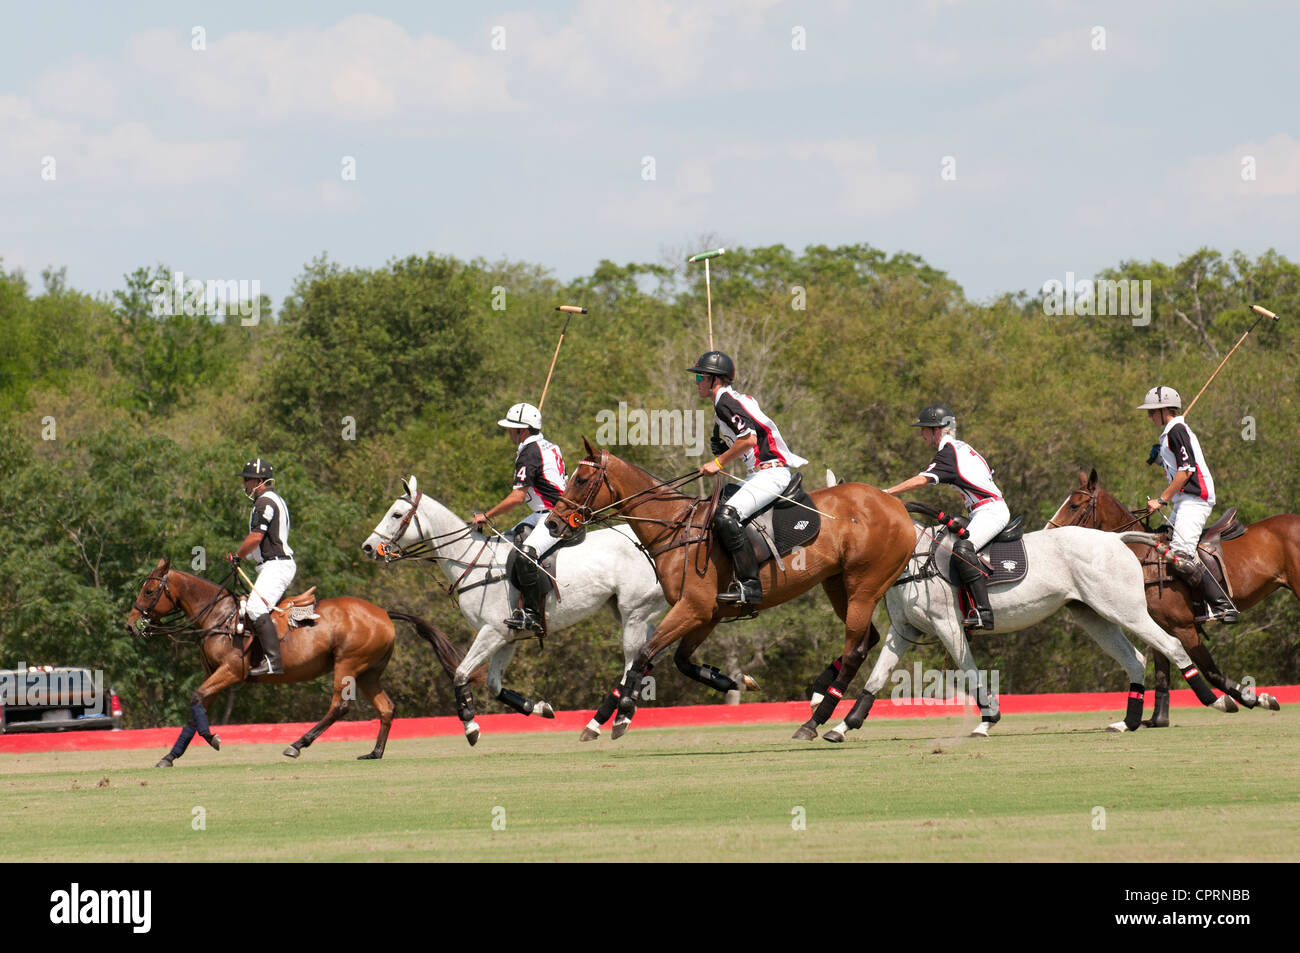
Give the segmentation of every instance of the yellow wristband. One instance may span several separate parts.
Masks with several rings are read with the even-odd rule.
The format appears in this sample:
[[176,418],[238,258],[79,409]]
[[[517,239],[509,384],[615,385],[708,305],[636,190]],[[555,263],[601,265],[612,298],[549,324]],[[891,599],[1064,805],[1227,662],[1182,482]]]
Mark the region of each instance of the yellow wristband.
[[720,461],[720,457],[715,457],[714,463],[721,469],[723,466]]

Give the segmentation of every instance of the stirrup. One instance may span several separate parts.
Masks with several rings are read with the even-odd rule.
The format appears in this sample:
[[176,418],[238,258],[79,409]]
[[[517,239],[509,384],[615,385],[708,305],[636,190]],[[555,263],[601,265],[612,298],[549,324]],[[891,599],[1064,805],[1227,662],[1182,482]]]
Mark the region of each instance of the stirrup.
[[540,618],[530,610],[516,608],[510,617],[504,620],[504,625],[513,630],[527,630],[541,633],[543,629]]
[[724,605],[747,605],[756,606],[762,604],[762,591],[760,586],[737,581],[728,591],[717,596],[717,603]]
[[1218,609],[1207,606],[1205,613],[1194,617],[1195,623],[1216,622],[1227,625],[1236,624],[1239,618],[1239,613],[1235,606]]
[[977,609],[971,611],[965,618],[962,624],[964,628],[978,630],[992,630],[994,627],[994,621],[992,611],[982,612]]
[[284,674],[283,669],[272,666],[269,659],[265,658],[256,667],[249,670],[248,677],[258,677]]

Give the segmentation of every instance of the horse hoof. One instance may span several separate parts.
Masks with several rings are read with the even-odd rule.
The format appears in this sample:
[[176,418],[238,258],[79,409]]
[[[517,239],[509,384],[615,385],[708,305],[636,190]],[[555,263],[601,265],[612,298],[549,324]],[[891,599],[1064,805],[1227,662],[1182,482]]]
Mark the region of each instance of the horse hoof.
[[356,760],[378,760],[382,758],[382,755],[374,751],[358,756]]
[[220,750],[221,744],[220,737],[213,732],[207,740],[210,746],[215,750]]
[[817,730],[806,724],[800,726],[791,739],[798,740],[808,741],[817,738]]
[[580,742],[588,742],[593,741],[599,738],[600,732],[597,730],[593,730],[590,728],[584,727],[579,738]]
[[760,687],[756,680],[747,674],[741,674],[740,679],[745,690],[750,691],[760,691]]
[[1258,695],[1258,702],[1259,706],[1274,711],[1280,711],[1280,705],[1275,697],[1268,693],[1262,693]]
[[1125,732],[1130,730],[1125,722],[1120,721],[1107,725],[1106,730],[1108,732],[1120,733]]
[[839,731],[835,729],[831,729],[823,735],[823,739],[828,742],[837,743],[843,743],[845,739],[844,735]]
[[1142,726],[1150,728],[1160,728],[1169,727],[1169,721],[1166,719],[1157,720],[1155,717],[1145,720],[1141,722]]
[[471,747],[476,745],[480,734],[480,729],[476,722],[472,721],[465,724],[465,736],[468,743]]
[[1224,713],[1235,713],[1239,711],[1239,707],[1235,701],[1229,695],[1220,695],[1210,707],[1215,709]]
[[173,767],[173,759],[170,757],[164,757],[156,763],[155,768],[168,768]]
[[539,701],[534,705],[533,714],[546,719],[555,719],[555,714],[551,705],[543,701]]
[[631,719],[620,722],[616,720],[612,727],[611,734],[611,739],[616,740],[622,737],[631,728]]
[[987,739],[989,736],[989,722],[982,722],[970,732],[969,737],[974,738],[983,738]]
[[291,745],[283,751],[284,756],[294,759],[298,758],[300,754],[300,749]]

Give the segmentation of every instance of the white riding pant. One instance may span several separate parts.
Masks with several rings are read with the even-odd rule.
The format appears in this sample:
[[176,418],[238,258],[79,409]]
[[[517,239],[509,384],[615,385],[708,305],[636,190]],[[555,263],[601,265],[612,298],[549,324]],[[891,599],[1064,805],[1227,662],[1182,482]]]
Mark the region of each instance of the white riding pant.
[[525,540],[524,545],[533,548],[536,552],[539,560],[548,554],[551,549],[555,547],[559,541],[552,536],[545,526],[545,519],[549,513],[535,513],[524,521],[530,521],[535,517],[536,521],[532,530]]
[[1169,519],[1172,529],[1171,549],[1180,554],[1195,557],[1196,549],[1204,527],[1212,511],[1212,505],[1198,497],[1183,493],[1177,493],[1174,498]]
[[773,467],[753,472],[725,504],[734,508],[742,520],[746,519],[780,496],[789,484],[791,477],[790,469],[783,467]]
[[248,597],[246,605],[246,612],[249,620],[256,620],[267,614],[282,597],[296,574],[296,563],[291,559],[267,560],[260,564],[253,590]]
[[999,500],[982,504],[972,511],[968,526],[969,541],[977,552],[1007,526],[1010,521],[1010,512],[1004,501]]

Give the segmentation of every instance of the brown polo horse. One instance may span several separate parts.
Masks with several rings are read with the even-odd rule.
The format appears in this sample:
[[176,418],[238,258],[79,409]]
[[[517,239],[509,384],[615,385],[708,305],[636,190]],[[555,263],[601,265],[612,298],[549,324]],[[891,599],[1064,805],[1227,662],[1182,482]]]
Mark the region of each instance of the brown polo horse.
[[[1278,588],[1286,587],[1300,598],[1300,515],[1279,514],[1248,526],[1244,535],[1220,542],[1235,603],[1240,610],[1248,610]],[[1149,613],[1159,626],[1179,639],[1189,655],[1214,686],[1249,708],[1261,706],[1276,711],[1279,703],[1268,693],[1258,694],[1221,673],[1204,642],[1202,628],[1196,623],[1191,591],[1181,580],[1151,571],[1157,560],[1152,547],[1139,543],[1128,544],[1147,568],[1146,590]],[[1117,532],[1142,530],[1145,508],[1135,514],[1099,485],[1095,468],[1088,475],[1079,470],[1079,486],[1073,489],[1048,523],[1048,527],[1072,525]],[[1166,657],[1156,652],[1155,711],[1147,727],[1167,727],[1171,665]]]
[[[381,718],[375,749],[358,759],[382,759],[396,708],[381,687],[380,678],[392,654],[395,637],[393,618],[408,622],[432,645],[449,679],[463,656],[436,626],[417,617],[385,610],[359,598],[343,597],[320,600],[315,609],[320,618],[311,624],[289,629],[281,641],[284,674],[247,679],[250,662],[234,629],[238,607],[230,590],[210,581],[172,568],[164,557],[144,581],[126,623],[128,631],[148,636],[152,631],[181,631],[198,638],[206,678],[191,697],[191,717],[172,749],[156,766],[168,767],[183,754],[196,733],[217,749],[221,742],[208,725],[207,710],[217,693],[246,680],[267,684],[288,684],[312,680],[333,670],[334,688],[330,706],[323,719],[283,751],[294,759],[349,709],[356,687],[363,691]],[[176,626],[160,621],[178,610],[189,620]]]
[[[630,718],[642,680],[659,652],[680,641],[675,654],[676,667],[684,674],[723,693],[741,686],[714,667],[692,663],[691,655],[721,621],[753,612],[749,607],[717,605],[716,597],[730,580],[731,560],[711,532],[708,500],[687,496],[658,478],[604,450],[596,450],[584,439],[586,453],[545,525],[559,539],[571,537],[582,524],[618,516],[628,521],[654,563],[670,610],[641,649],[617,687],[602,704],[583,738],[617,710]],[[810,494],[823,519],[820,534],[781,570],[772,559],[760,566],[764,609],[777,606],[820,584],[846,628],[843,654],[829,666],[818,681],[825,698],[795,738],[811,739],[830,716],[878,635],[870,621],[876,605],[906,566],[916,541],[911,519],[902,502],[873,487],[849,482]],[[746,687],[756,687],[751,677],[740,676]]]

